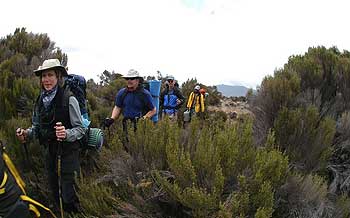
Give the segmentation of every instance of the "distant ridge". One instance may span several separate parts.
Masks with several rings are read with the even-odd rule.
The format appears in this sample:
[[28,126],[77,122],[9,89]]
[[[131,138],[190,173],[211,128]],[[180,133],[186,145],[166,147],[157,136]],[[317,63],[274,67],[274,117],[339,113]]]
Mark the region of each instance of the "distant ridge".
[[244,86],[234,85],[229,85],[219,84],[221,85],[216,85],[218,91],[222,93],[222,95],[228,97],[235,96],[239,97],[240,96],[246,96],[246,92],[250,89]]

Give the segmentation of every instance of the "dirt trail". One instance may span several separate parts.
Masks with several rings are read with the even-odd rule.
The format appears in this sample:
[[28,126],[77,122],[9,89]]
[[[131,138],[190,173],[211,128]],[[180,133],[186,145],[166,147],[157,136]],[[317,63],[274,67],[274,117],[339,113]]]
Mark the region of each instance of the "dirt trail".
[[232,97],[228,98],[224,97],[221,101],[220,105],[216,106],[208,106],[208,111],[222,111],[229,115],[229,117],[234,118],[233,116],[235,116],[234,114],[236,113],[238,117],[243,114],[251,114],[251,112],[249,106],[249,105],[244,98],[234,98]]

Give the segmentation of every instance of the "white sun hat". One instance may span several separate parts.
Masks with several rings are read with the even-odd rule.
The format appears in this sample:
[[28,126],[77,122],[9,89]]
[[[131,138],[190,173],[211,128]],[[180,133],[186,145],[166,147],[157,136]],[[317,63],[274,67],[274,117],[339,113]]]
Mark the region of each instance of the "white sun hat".
[[57,69],[61,71],[63,76],[67,76],[68,74],[64,66],[63,67],[58,59],[46,59],[41,66],[39,66],[37,70],[34,70],[34,74],[35,72],[36,76],[40,76],[42,72],[48,70],[53,69]]
[[139,72],[133,69],[130,69],[127,73],[127,74],[122,77],[125,78],[142,78],[144,77],[140,76]]

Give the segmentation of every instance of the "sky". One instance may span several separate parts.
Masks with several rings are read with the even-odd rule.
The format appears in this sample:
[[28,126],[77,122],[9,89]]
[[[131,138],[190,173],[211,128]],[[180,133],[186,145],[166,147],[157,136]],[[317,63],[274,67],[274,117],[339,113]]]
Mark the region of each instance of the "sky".
[[143,75],[155,75],[158,70],[165,76],[172,75],[181,83],[191,78],[195,78],[201,83],[208,85],[226,84],[231,85],[243,85],[253,88],[259,85],[264,77],[273,74],[275,70],[283,67],[291,55],[304,54],[308,48],[322,45],[327,47],[336,46],[341,50],[350,50],[350,1],[342,0],[197,0],[64,0],[57,1],[47,0],[3,0],[1,4],[0,23],[0,38],[13,33],[16,27],[26,27],[28,32],[39,33],[47,33],[51,40],[68,55],[68,65],[70,73],[80,74],[98,81],[98,76],[105,70],[126,74],[129,69],[136,69]]

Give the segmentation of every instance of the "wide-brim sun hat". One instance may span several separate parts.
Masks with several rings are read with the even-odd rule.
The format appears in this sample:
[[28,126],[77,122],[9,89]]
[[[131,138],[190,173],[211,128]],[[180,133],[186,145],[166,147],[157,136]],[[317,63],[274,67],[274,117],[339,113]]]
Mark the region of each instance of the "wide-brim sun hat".
[[127,74],[122,77],[124,78],[143,78],[139,73],[139,72],[133,69],[130,69],[127,73]]
[[40,76],[44,71],[54,69],[60,70],[62,72],[62,76],[67,76],[68,74],[64,66],[63,67],[58,59],[46,59],[41,66],[39,66],[37,70],[34,70],[34,74],[35,72],[36,76]]
[[169,75],[165,78],[168,80],[175,80],[174,76],[170,75]]

